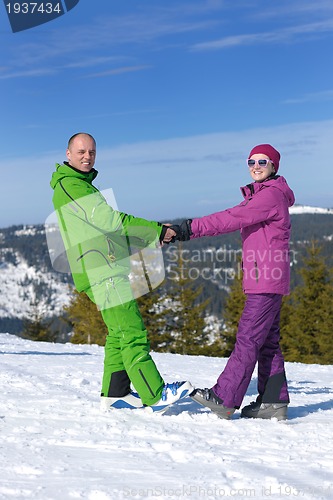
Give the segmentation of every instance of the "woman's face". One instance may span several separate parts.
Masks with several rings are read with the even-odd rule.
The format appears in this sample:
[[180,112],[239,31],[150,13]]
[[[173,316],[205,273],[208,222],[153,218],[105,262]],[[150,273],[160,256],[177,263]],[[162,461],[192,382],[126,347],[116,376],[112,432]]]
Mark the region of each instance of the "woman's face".
[[[254,166],[249,166],[250,174],[252,178],[255,182],[262,182],[269,177],[275,172],[274,165],[270,160],[268,156],[264,154],[255,154],[250,157],[251,160],[256,160]],[[268,160],[266,165],[260,165],[257,160]]]

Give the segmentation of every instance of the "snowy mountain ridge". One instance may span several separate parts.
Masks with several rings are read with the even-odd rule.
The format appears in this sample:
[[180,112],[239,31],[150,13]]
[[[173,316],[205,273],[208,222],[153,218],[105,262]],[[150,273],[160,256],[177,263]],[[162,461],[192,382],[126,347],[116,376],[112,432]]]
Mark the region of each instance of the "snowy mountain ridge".
[[[28,315],[33,303],[39,301],[46,312],[46,317],[59,317],[63,312],[63,307],[68,303],[70,295],[69,290],[70,276],[56,272],[52,268],[46,245],[45,230],[44,225],[23,225],[0,229],[0,329],[14,333],[20,332],[20,322]],[[333,239],[333,209],[300,205],[296,205],[290,209],[292,220],[292,236],[294,241],[293,250],[301,255],[308,242],[315,238],[322,245],[328,258],[333,254],[331,247]],[[232,267],[229,262],[213,261],[219,250],[235,249],[235,252],[240,250],[240,239],[238,234],[232,233],[207,240],[204,238],[191,243],[191,251],[201,256],[207,256],[207,252],[211,251],[212,257],[209,262],[213,270],[226,269]],[[215,309],[208,312],[216,314],[216,311],[221,311],[221,304],[223,300],[223,293],[227,294],[224,280],[210,282],[205,280],[203,284],[206,288],[206,295],[213,296],[216,303]],[[202,266],[206,266],[207,262],[203,258]],[[197,267],[197,262],[193,260],[193,265]],[[222,271],[217,277],[224,276]]]
[[333,208],[325,208],[302,205],[295,204],[295,205],[289,208],[289,212],[291,215],[300,214],[332,214],[333,216]]
[[[1,282],[0,309],[0,317],[15,318],[23,319],[28,316],[32,306],[38,300],[40,307],[47,311],[47,315],[54,316],[61,314],[64,305],[68,304],[69,298],[69,292],[68,285],[57,280],[55,273],[45,272],[37,269],[33,266],[29,266],[26,261],[17,255],[16,265],[10,262],[0,262]],[[40,296],[44,297],[41,300]]]

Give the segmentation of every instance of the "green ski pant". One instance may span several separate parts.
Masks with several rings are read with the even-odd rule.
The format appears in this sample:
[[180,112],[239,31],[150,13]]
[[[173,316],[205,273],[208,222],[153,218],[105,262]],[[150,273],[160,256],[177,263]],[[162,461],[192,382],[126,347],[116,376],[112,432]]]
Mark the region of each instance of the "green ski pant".
[[[105,346],[104,370],[101,395],[107,397],[120,397],[128,394],[131,382],[144,404],[151,405],[158,401],[161,397],[164,382],[149,352],[150,346],[147,334],[137,302],[133,299],[129,301],[129,282],[125,279],[112,279],[92,287],[86,291],[89,298],[98,305],[104,321],[108,329]],[[117,300],[111,300],[116,292]],[[112,302],[118,304],[108,308]]]

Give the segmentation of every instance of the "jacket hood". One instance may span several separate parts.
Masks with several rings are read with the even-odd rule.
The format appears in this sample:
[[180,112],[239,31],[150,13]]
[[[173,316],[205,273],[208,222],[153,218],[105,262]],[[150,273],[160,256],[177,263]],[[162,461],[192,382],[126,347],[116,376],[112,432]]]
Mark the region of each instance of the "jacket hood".
[[60,164],[56,163],[56,171],[52,175],[50,183],[53,190],[59,181],[66,177],[78,178],[90,183],[97,177],[98,171],[93,168],[88,172],[82,172],[67,164]]
[[268,187],[278,189],[283,192],[288,204],[288,207],[291,207],[295,202],[295,198],[293,192],[288,185],[286,179],[282,176],[275,175],[275,176],[266,180],[262,182],[254,182],[245,186],[240,188],[243,195],[245,199],[251,198],[255,194],[262,190]]

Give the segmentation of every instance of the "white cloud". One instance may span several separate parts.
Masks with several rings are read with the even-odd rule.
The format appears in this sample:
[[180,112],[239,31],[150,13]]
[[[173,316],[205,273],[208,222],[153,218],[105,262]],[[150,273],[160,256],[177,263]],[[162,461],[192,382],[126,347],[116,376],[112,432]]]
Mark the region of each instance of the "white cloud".
[[273,43],[283,43],[296,41],[304,35],[312,35],[318,37],[323,34],[333,31],[333,19],[329,19],[327,20],[313,23],[309,23],[265,32],[261,31],[257,33],[247,34],[241,34],[233,36],[228,36],[215,40],[207,42],[199,43],[192,45],[190,49],[193,51],[199,51],[218,50],[225,49],[236,46]]
[[57,71],[53,68],[39,68],[37,69],[30,69],[18,71],[8,71],[10,72],[4,74],[0,74],[0,80],[19,78],[49,76],[54,75]]
[[299,20],[303,17],[308,19],[310,15],[312,19],[321,17],[324,15],[326,19],[330,12],[333,12],[333,5],[331,0],[316,0],[315,2],[312,0],[293,0],[291,3],[290,0],[280,0],[277,4],[276,2],[268,4],[266,9],[255,10],[255,15],[256,19],[281,18],[285,19],[293,17]]
[[[127,144],[121,144],[116,147],[97,149],[96,169],[100,172],[94,184],[101,189],[113,189],[120,210],[151,219],[165,220],[185,216],[197,216],[227,208],[241,202],[239,187],[251,181],[246,164],[247,155],[253,146],[260,143],[271,143],[280,151],[282,156],[279,173],[285,176],[295,192],[297,203],[315,206],[332,207],[333,170],[330,164],[333,129],[333,119],[329,121],[297,123],[230,132],[225,132]],[[12,173],[3,179],[0,196],[5,210],[0,213],[0,227],[12,224],[43,222],[52,210],[49,182],[55,162],[64,160],[64,152],[39,153],[38,158],[16,157],[0,159],[0,170]],[[31,171],[35,179],[31,183]]]
[[149,69],[152,67],[148,65],[138,65],[136,66],[125,66],[111,69],[96,73],[84,75],[84,78],[97,78],[116,75],[131,72],[135,72],[144,70]]
[[[75,56],[75,64],[89,60],[97,49],[100,54],[101,49],[114,51],[116,47],[123,52],[124,45],[129,45],[147,44],[167,36],[174,35],[210,29],[216,22],[215,18],[211,20],[201,19],[197,20],[185,19],[178,9],[174,12],[167,9],[153,10],[111,17],[97,18],[91,20],[87,26],[81,24],[71,27],[64,38],[62,30],[53,30],[43,34],[44,44],[39,43],[38,37],[34,43],[29,37],[28,42],[11,44],[11,51],[15,58],[11,57],[11,66],[18,66],[37,65],[50,60],[59,62],[65,57],[69,59]],[[63,65],[67,68],[72,62]]]
[[297,98],[293,98],[287,99],[283,101],[283,104],[296,104],[310,102],[320,102],[333,100],[333,90],[327,90],[325,91],[321,91],[312,93],[304,94],[304,95]]
[[71,62],[72,63],[65,64],[62,66],[64,69],[75,68],[84,68],[88,67],[95,66],[112,62],[116,62],[119,61],[120,57],[114,56],[107,56],[103,57],[93,56],[95,57],[85,58],[83,60]]
[[[333,135],[333,120],[328,121],[298,123],[244,130],[233,132],[226,132],[123,145],[98,152],[97,164],[100,165],[101,183],[112,181],[112,186],[115,190],[116,196],[121,198],[118,202],[123,210],[139,213],[142,209],[147,216],[152,217],[152,208],[166,217],[169,212],[175,217],[193,213],[204,215],[210,205],[212,212],[239,203],[239,186],[251,182],[245,161],[250,150],[255,144],[270,142],[281,152],[282,158],[279,174],[284,175],[295,190],[298,203],[327,206],[333,206],[331,187],[333,180],[333,170],[328,167],[331,139]],[[169,197],[172,193],[171,204]]]

